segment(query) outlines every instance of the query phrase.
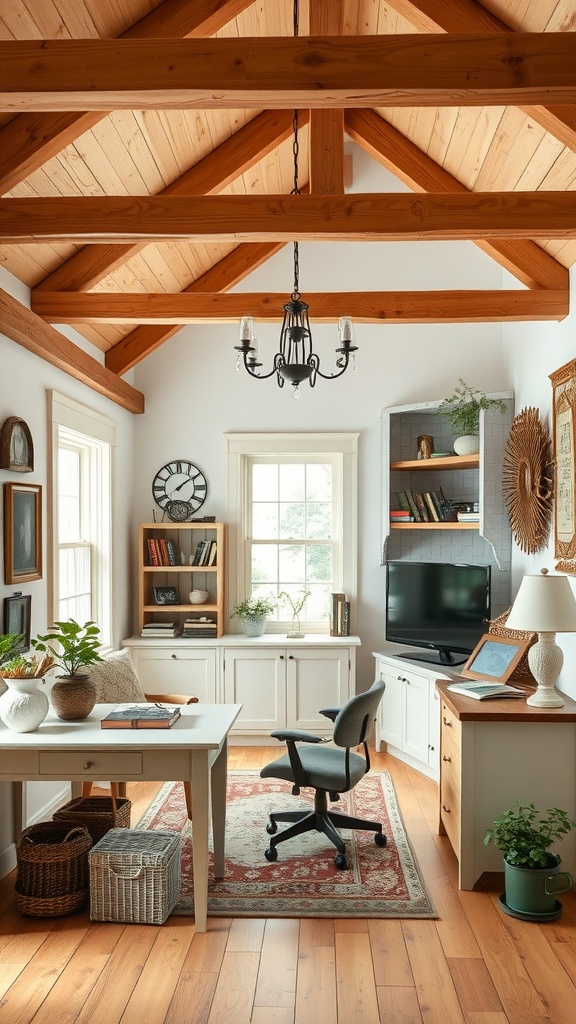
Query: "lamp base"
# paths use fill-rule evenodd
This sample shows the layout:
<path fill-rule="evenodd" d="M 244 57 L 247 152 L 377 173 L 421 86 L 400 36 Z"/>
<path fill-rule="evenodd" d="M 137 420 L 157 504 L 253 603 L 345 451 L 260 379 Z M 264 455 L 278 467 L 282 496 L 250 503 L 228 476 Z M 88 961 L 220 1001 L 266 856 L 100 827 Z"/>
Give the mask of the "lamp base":
<path fill-rule="evenodd" d="M 555 683 L 563 664 L 563 653 L 560 647 L 555 643 L 555 633 L 549 632 L 540 632 L 538 642 L 529 649 L 528 656 L 529 667 L 538 685 L 536 692 L 527 698 L 527 704 L 536 707 L 547 707 L 551 708 L 564 706 L 564 702 L 560 694 L 555 688 Z"/>

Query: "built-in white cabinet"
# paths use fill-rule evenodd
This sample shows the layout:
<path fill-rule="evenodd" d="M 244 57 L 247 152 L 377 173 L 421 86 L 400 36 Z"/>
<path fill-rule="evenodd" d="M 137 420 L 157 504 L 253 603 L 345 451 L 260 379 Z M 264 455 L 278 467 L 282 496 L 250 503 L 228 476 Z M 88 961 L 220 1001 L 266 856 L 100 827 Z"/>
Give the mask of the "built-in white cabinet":
<path fill-rule="evenodd" d="M 376 726 L 376 749 L 385 749 L 391 754 L 421 771 L 436 781 L 439 775 L 440 705 L 435 684 L 437 678 L 444 678 L 444 670 L 417 666 L 406 660 L 380 652 L 374 652 L 376 667 L 376 677 L 385 681 L 386 687 L 379 708 Z"/>
<path fill-rule="evenodd" d="M 323 635 L 308 635 L 300 640 L 288 640 L 282 635 L 267 634 L 256 639 L 232 634 L 215 640 L 196 641 L 180 638 L 154 641 L 134 636 L 123 643 L 130 648 L 136 671 L 146 692 L 196 695 L 202 702 L 242 703 L 242 711 L 233 729 L 235 736 L 259 738 L 266 743 L 271 732 L 283 728 L 293 728 L 325 735 L 331 735 L 332 722 L 318 713 L 321 708 L 342 706 L 355 692 L 356 648 L 360 642 L 358 637 L 335 638 Z"/>

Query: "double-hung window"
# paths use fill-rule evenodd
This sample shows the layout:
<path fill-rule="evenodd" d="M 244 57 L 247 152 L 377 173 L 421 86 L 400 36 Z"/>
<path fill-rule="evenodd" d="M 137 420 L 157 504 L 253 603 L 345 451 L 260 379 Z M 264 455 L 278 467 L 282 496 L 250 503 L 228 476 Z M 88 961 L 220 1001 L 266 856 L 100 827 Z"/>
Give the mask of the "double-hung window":
<path fill-rule="evenodd" d="M 49 399 L 52 427 L 52 524 L 53 548 L 51 602 L 52 620 L 67 620 L 72 618 L 81 623 L 92 620 L 98 623 L 102 645 L 110 646 L 112 633 L 112 611 L 111 546 L 112 542 L 111 499 L 112 461 L 115 442 L 115 425 L 113 421 L 64 396 L 50 391 Z"/>
<path fill-rule="evenodd" d="M 292 596 L 295 603 L 305 591 L 309 594 L 299 615 L 300 625 L 311 632 L 326 632 L 329 627 L 330 593 L 343 590 L 351 600 L 356 592 L 356 490 L 357 434 L 228 434 L 229 459 L 231 552 L 230 595 L 232 603 L 239 603 L 246 596 L 276 596 L 283 592 Z M 268 628 L 282 630 L 292 621 L 292 610 L 289 602 L 280 600 Z"/>

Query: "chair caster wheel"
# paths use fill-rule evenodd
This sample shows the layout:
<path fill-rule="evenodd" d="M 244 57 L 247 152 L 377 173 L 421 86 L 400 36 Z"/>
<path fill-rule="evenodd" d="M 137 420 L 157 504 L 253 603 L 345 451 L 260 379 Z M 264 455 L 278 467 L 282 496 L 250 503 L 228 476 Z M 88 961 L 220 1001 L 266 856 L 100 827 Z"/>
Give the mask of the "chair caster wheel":
<path fill-rule="evenodd" d="M 266 830 L 268 834 L 272 835 L 276 833 L 277 831 L 277 824 L 272 821 L 269 821 L 266 826 Z"/>
<path fill-rule="evenodd" d="M 375 844 L 380 847 L 385 847 L 387 843 L 387 836 L 383 833 L 375 833 Z"/>
<path fill-rule="evenodd" d="M 341 870 L 345 870 L 348 866 L 346 856 L 343 854 L 338 854 L 334 859 L 334 863 L 337 869 Z"/>
<path fill-rule="evenodd" d="M 268 862 L 275 862 L 278 858 L 278 853 L 275 847 L 271 846 L 265 850 L 265 857 Z"/>

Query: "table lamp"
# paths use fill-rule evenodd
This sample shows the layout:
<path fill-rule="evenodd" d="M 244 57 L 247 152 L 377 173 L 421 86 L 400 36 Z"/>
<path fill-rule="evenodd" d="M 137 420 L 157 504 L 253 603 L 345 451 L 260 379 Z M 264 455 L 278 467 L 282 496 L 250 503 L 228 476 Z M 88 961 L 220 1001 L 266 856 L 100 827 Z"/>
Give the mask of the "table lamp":
<path fill-rule="evenodd" d="M 546 568 L 537 573 L 524 576 L 506 623 L 507 628 L 538 633 L 538 641 L 528 650 L 528 664 L 537 684 L 537 690 L 527 698 L 527 704 L 537 707 L 560 707 L 564 705 L 562 697 L 554 686 L 562 667 L 564 658 L 562 650 L 555 642 L 555 633 L 560 632 L 576 632 L 576 602 L 568 578 L 562 575 L 549 575 Z"/>

